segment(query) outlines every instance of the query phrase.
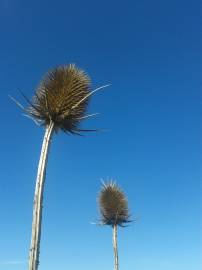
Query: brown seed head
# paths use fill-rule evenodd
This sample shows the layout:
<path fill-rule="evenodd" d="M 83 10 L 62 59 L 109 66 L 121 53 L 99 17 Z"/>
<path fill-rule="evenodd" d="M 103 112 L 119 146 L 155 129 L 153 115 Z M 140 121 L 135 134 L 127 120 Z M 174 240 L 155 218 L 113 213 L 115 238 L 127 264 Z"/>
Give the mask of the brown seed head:
<path fill-rule="evenodd" d="M 77 68 L 72 63 L 70 65 L 58 67 L 47 73 L 36 91 L 29 108 L 27 109 L 27 113 L 38 121 L 43 125 L 48 125 L 52 121 L 54 122 L 54 126 L 55 130 L 62 130 L 66 132 L 74 133 L 78 133 L 80 131 L 78 127 L 80 122 L 86 111 L 89 102 L 90 90 L 90 79 L 87 74 L 83 71 Z"/>
<path fill-rule="evenodd" d="M 124 193 L 114 182 L 109 182 L 111 183 L 103 184 L 103 185 L 100 193 L 98 199 L 101 215 L 102 216 L 101 220 L 103 224 L 112 226 L 117 225 L 122 226 L 126 223 L 130 222 L 129 217 L 128 202 L 126 197 Z"/>

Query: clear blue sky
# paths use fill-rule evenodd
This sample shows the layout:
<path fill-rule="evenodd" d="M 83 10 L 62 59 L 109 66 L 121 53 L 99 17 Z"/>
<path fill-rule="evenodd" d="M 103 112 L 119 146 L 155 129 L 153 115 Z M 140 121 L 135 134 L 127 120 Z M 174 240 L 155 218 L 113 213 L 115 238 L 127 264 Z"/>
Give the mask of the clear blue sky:
<path fill-rule="evenodd" d="M 85 138 L 67 136 L 61 133 L 54 137 L 49 160 L 45 193 L 40 265 L 41 270 L 71 269 L 100 270 L 113 270 L 113 256 L 111 240 L 111 228 L 92 225 L 90 223 L 99 217 L 96 200 L 100 185 L 100 178 L 112 177 L 117 180 L 128 196 L 131 214 L 139 219 L 128 228 L 119 230 L 120 270 L 200 270 L 200 216 L 201 204 L 199 179 L 201 174 L 200 143 L 201 134 L 200 130 L 201 100 L 199 89 L 200 83 L 200 44 L 199 36 L 200 14 L 199 1 L 176 0 L 98 1 L 70 1 L 60 0 L 28 1 L 1 0 L 0 5 L 0 78 L 1 88 L 0 97 L 1 133 L 0 146 L 1 151 L 0 190 L 0 270 L 27 270 L 26 263 L 30 241 L 33 197 L 37 166 L 44 130 L 22 115 L 21 111 L 8 99 L 8 93 L 24 102 L 18 91 L 22 90 L 27 96 L 31 97 L 42 76 L 48 69 L 60 64 L 73 63 L 86 70 L 93 80 L 93 88 L 110 82 L 112 86 L 95 95 L 88 112 L 100 112 L 101 115 L 82 124 L 87 128 L 107 128 L 108 132 L 89 134 Z"/>

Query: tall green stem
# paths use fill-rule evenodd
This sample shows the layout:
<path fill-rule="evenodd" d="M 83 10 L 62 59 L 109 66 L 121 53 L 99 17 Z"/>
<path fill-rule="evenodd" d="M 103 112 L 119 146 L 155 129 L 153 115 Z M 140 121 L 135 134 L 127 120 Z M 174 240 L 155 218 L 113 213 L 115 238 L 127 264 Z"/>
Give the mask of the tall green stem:
<path fill-rule="evenodd" d="M 53 122 L 50 122 L 50 123 L 46 128 L 43 141 L 40 158 L 39 162 L 37 175 L 36 182 L 34 199 L 32 228 L 31 243 L 29 257 L 29 270 L 36 270 L 38 269 L 39 261 L 40 243 L 41 233 L 42 215 L 43 197 L 44 185 L 46 173 L 46 168 L 48 156 L 48 153 L 54 128 L 54 126 Z"/>
<path fill-rule="evenodd" d="M 114 257 L 114 270 L 119 270 L 118 254 L 118 250 L 117 239 L 117 225 L 115 225 L 117 224 L 113 225 L 113 241 Z"/>

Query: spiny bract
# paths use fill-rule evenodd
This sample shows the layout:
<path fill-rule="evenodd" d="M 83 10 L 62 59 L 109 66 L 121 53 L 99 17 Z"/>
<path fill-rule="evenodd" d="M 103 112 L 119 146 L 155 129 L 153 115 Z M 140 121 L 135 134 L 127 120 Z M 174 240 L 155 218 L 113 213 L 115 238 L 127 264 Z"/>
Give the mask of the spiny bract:
<path fill-rule="evenodd" d="M 122 190 L 113 182 L 109 182 L 111 183 L 103 184 L 103 185 L 100 193 L 98 198 L 100 209 L 101 214 L 102 216 L 101 220 L 104 225 L 109 225 L 113 226 L 116 225 L 123 226 L 124 223 L 126 223 L 130 222 L 129 217 L 128 202 L 126 197 Z"/>
<path fill-rule="evenodd" d="M 36 91 L 29 108 L 27 109 L 27 113 L 43 125 L 48 125 L 51 120 L 54 124 L 54 129 L 77 134 L 81 131 L 78 126 L 86 111 L 88 105 L 90 94 L 90 79 L 86 73 L 80 69 L 76 68 L 74 64 L 64 66 L 60 66 L 47 73 Z"/>

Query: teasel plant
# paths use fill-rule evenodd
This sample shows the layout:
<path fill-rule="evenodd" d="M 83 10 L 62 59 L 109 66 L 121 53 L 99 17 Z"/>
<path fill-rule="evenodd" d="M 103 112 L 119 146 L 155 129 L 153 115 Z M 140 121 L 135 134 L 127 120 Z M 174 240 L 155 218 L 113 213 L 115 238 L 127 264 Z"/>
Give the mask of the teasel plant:
<path fill-rule="evenodd" d="M 43 199 L 46 170 L 49 150 L 53 135 L 59 131 L 63 131 L 66 133 L 76 135 L 82 135 L 82 132 L 97 131 L 96 129 L 84 129 L 80 128 L 80 122 L 95 115 L 96 114 L 86 114 L 91 95 L 99 90 L 108 86 L 106 85 L 99 87 L 94 90 L 91 90 L 91 82 L 89 76 L 82 70 L 78 68 L 73 64 L 68 64 L 70 65 L 60 66 L 55 68 L 47 73 L 40 83 L 34 94 L 33 98 L 30 100 L 23 94 L 22 94 L 28 104 L 28 108 L 25 107 L 15 99 L 11 97 L 14 102 L 23 109 L 26 115 L 35 121 L 39 125 L 45 127 L 45 132 L 42 145 L 37 174 L 34 198 L 33 214 L 32 227 L 31 242 L 29 254 L 28 270 L 37 270 L 39 265 L 40 242 L 41 236 Z"/>
<path fill-rule="evenodd" d="M 100 222 L 97 224 L 102 225 L 107 225 L 112 227 L 113 235 L 112 239 L 114 255 L 114 270 L 119 270 L 119 265 L 118 248 L 117 237 L 118 227 L 126 227 L 127 223 L 131 222 L 130 217 L 128 205 L 128 201 L 125 194 L 117 184 L 113 181 L 104 182 L 102 183 L 102 187 L 98 197 L 98 203 L 100 211 L 101 217 Z"/>

